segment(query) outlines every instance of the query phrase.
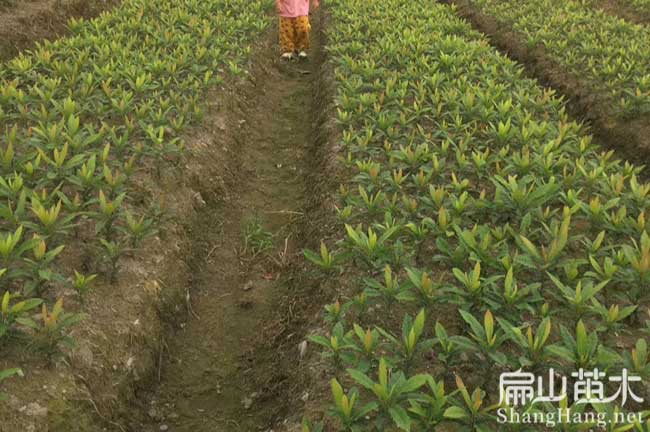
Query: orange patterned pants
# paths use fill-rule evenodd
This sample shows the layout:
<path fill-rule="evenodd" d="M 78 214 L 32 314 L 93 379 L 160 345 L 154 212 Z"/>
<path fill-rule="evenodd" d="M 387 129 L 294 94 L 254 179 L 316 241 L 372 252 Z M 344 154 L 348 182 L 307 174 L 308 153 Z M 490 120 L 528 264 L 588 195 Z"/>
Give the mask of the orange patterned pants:
<path fill-rule="evenodd" d="M 280 17 L 280 30 L 279 28 L 280 45 L 283 53 L 308 50 L 310 45 L 310 33 L 311 27 L 308 16 L 301 16 L 296 18 Z"/>

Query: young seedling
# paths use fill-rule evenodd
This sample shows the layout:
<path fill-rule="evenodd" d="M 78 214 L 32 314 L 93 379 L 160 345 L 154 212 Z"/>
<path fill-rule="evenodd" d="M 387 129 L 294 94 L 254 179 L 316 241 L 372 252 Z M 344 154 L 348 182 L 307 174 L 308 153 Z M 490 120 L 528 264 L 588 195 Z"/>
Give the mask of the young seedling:
<path fill-rule="evenodd" d="M 407 379 L 402 371 L 397 371 L 390 373 L 386 360 L 382 357 L 379 362 L 378 373 L 378 381 L 376 382 L 360 371 L 355 369 L 348 369 L 347 371 L 354 381 L 372 393 L 377 400 L 377 405 L 372 406 L 378 411 L 377 425 L 384 425 L 391 423 L 403 430 L 409 430 L 412 420 L 401 403 L 410 401 L 413 397 L 412 393 L 416 391 L 426 384 L 432 378 L 427 375 L 416 375 Z"/>
<path fill-rule="evenodd" d="M 15 328 L 16 320 L 24 316 L 31 310 L 39 306 L 42 302 L 42 300 L 37 298 L 24 300 L 11 304 L 13 299 L 20 297 L 17 293 L 12 295 L 9 291 L 5 291 L 0 306 L 0 339 L 10 334 Z"/>
<path fill-rule="evenodd" d="M 304 418 L 302 422 L 301 427 L 302 432 L 323 432 L 324 430 L 324 425 L 320 422 L 314 423 L 309 420 L 310 419 Z M 350 404 L 348 399 L 346 406 Z"/>
<path fill-rule="evenodd" d="M 537 271 L 541 271 L 551 269 L 559 262 L 563 255 L 563 252 L 569 240 L 569 231 L 571 223 L 571 214 L 569 209 L 565 206 L 563 221 L 551 240 L 551 243 L 547 246 L 542 246 L 538 248 L 534 243 L 524 236 L 515 233 L 515 238 L 520 248 L 525 254 L 518 256 L 518 262 L 524 266 Z"/>
<path fill-rule="evenodd" d="M 540 208 L 559 191 L 560 185 L 555 183 L 552 176 L 550 183 L 539 184 L 533 176 L 525 176 L 520 179 L 516 176 L 508 176 L 507 180 L 497 175 L 491 179 L 496 188 L 495 202 L 502 211 L 509 212 L 521 217 L 536 208 Z"/>
<path fill-rule="evenodd" d="M 365 373 L 376 363 L 375 354 L 380 342 L 379 337 L 379 330 L 372 330 L 368 329 L 364 331 L 362 327 L 355 323 L 353 327 L 356 338 L 355 343 L 355 350 L 360 354 L 360 358 L 356 368 Z"/>
<path fill-rule="evenodd" d="M 359 255 L 363 259 L 365 263 L 370 265 L 376 260 L 382 261 L 382 257 L 383 256 L 389 240 L 400 228 L 398 227 L 393 227 L 387 230 L 380 236 L 370 227 L 365 234 L 361 227 L 355 228 L 347 224 L 345 225 L 348 239 L 352 247 Z M 387 259 L 383 259 L 384 263 Z"/>
<path fill-rule="evenodd" d="M 484 226 L 475 225 L 472 230 L 463 230 L 457 224 L 453 227 L 460 244 L 467 250 L 472 259 L 484 264 L 487 268 L 494 267 L 499 267 L 499 263 L 496 257 L 499 255 L 498 242 L 495 242 L 491 231 L 488 227 Z"/>
<path fill-rule="evenodd" d="M 389 348 L 396 356 L 397 361 L 403 363 L 405 372 L 409 372 L 414 363 L 416 356 L 431 349 L 433 343 L 433 339 L 422 339 L 425 322 L 425 312 L 423 308 L 413 320 L 408 314 L 403 319 L 401 338 L 397 338 L 388 332 L 380 328 L 377 330 L 391 343 Z"/>
<path fill-rule="evenodd" d="M 65 236 L 71 232 L 74 227 L 74 221 L 77 216 L 76 214 L 69 214 L 65 216 L 61 214 L 62 204 L 60 198 L 56 205 L 47 208 L 41 204 L 40 200 L 35 197 L 32 200 L 31 210 L 38 220 L 39 224 L 29 222 L 24 225 L 46 238 L 56 236 Z"/>
<path fill-rule="evenodd" d="M 102 256 L 109 265 L 108 275 L 111 283 L 115 283 L 117 278 L 119 259 L 127 252 L 127 248 L 118 240 L 114 241 L 108 241 L 100 237 L 100 243 L 102 247 Z"/>
<path fill-rule="evenodd" d="M 505 333 L 495 327 L 494 319 L 491 311 L 487 310 L 484 316 L 484 323 L 482 324 L 470 313 L 463 310 L 458 310 L 463 319 L 470 327 L 469 338 L 462 336 L 457 337 L 457 342 L 463 348 L 467 350 L 476 351 L 487 358 L 502 366 L 507 364 L 507 358 L 505 354 L 499 350 L 499 349 L 506 339 Z"/>
<path fill-rule="evenodd" d="M 451 397 L 445 393 L 444 381 L 436 382 L 433 378 L 427 381 L 427 393 L 421 393 L 416 397 L 409 400 L 410 406 L 407 411 L 415 418 L 415 423 L 424 430 L 434 430 L 439 424 L 445 420 L 445 413 Z"/>
<path fill-rule="evenodd" d="M 435 357 L 447 367 L 460 362 L 460 355 L 464 347 L 458 344 L 458 336 L 449 336 L 443 324 L 436 321 L 435 330 L 434 346 L 438 347 Z"/>
<path fill-rule="evenodd" d="M 333 327 L 332 332 L 329 338 L 321 335 L 312 335 L 308 337 L 309 341 L 317 344 L 325 348 L 327 350 L 322 355 L 326 358 L 331 358 L 335 367 L 338 369 L 343 365 L 348 365 L 355 364 L 355 359 L 354 350 L 356 347 L 352 339 L 352 332 L 344 332 L 343 325 L 339 323 Z"/>
<path fill-rule="evenodd" d="M 350 308 L 354 309 L 357 319 L 360 321 L 364 319 L 368 310 L 369 306 L 368 295 L 364 292 L 362 292 L 357 295 L 354 298 L 350 303 Z"/>
<path fill-rule="evenodd" d="M 23 231 L 23 227 L 21 224 L 13 233 L 9 232 L 4 235 L 0 235 L 0 258 L 2 265 L 0 266 L 6 269 L 6 274 L 3 275 L 5 279 L 12 279 L 21 273 L 11 270 L 15 268 L 14 263 L 19 260 L 26 251 L 33 248 L 37 241 L 33 239 L 21 243 L 21 240 Z"/>
<path fill-rule="evenodd" d="M 514 326 L 505 320 L 498 319 L 499 323 L 511 341 L 515 343 L 521 352 L 518 363 L 515 367 L 524 368 L 530 368 L 533 370 L 537 370 L 541 367 L 546 364 L 551 354 L 548 348 L 549 339 L 552 327 L 550 318 L 545 318 L 540 322 L 534 334 L 532 326 L 528 326 L 525 333 L 518 327 Z"/>
<path fill-rule="evenodd" d="M 539 293 L 539 288 L 542 284 L 536 283 L 526 285 L 520 288 L 518 283 L 514 276 L 514 271 L 512 266 L 507 271 L 503 283 L 503 290 L 491 290 L 488 303 L 493 307 L 503 316 L 506 316 L 512 319 L 517 319 L 524 313 L 534 313 L 535 309 L 535 305 L 543 300 Z"/>
<path fill-rule="evenodd" d="M 112 200 L 106 197 L 102 189 L 100 189 L 97 202 L 100 210 L 94 214 L 97 221 L 95 229 L 96 233 L 102 235 L 107 242 L 113 240 L 115 232 L 114 225 L 122 212 L 122 203 L 126 197 L 126 193 L 122 193 Z"/>
<path fill-rule="evenodd" d="M 411 268 L 407 268 L 406 270 L 408 278 L 413 287 L 413 290 L 420 304 L 425 308 L 430 307 L 437 303 L 445 301 L 445 290 L 441 283 L 433 282 L 427 272 Z"/>
<path fill-rule="evenodd" d="M 648 287 L 650 287 L 650 237 L 646 231 L 641 234 L 640 246 L 632 239 L 633 245 L 623 245 L 623 252 L 628 263 L 631 271 L 628 271 L 630 284 L 626 294 L 632 304 L 639 304 L 648 298 Z"/>
<path fill-rule="evenodd" d="M 561 343 L 548 346 L 548 351 L 558 359 L 570 363 L 575 370 L 583 369 L 588 370 L 597 367 L 602 370 L 606 370 L 616 364 L 620 363 L 621 359 L 617 354 L 605 348 L 602 344 L 596 332 L 588 333 L 583 321 L 579 320 L 576 326 L 575 336 L 564 326 L 560 326 Z"/>
<path fill-rule="evenodd" d="M 458 295 L 460 304 L 469 303 L 474 309 L 479 307 L 483 304 L 484 298 L 484 292 L 485 286 L 494 281 L 498 277 L 493 277 L 485 279 L 481 279 L 481 263 L 477 261 L 474 267 L 470 272 L 464 272 L 457 268 L 453 268 L 452 271 L 457 280 L 461 283 L 462 287 L 458 288 L 454 287 L 450 288 L 451 293 Z"/>
<path fill-rule="evenodd" d="M 593 278 L 602 282 L 610 280 L 614 278 L 618 271 L 620 267 L 614 263 L 614 260 L 610 257 L 605 257 L 602 265 L 598 263 L 599 262 L 591 254 L 589 257 L 589 261 L 592 267 L 593 271 L 589 271 L 585 273 L 585 276 Z"/>
<path fill-rule="evenodd" d="M 367 286 L 364 292 L 366 293 L 368 297 L 376 297 L 382 300 L 388 309 L 394 304 L 401 302 L 408 302 L 414 300 L 413 294 L 405 287 L 404 287 L 394 275 L 390 266 L 386 265 L 384 268 L 384 279 L 383 283 L 371 278 L 366 278 L 364 281 Z"/>
<path fill-rule="evenodd" d="M 599 317 L 602 323 L 595 329 L 598 331 L 617 331 L 623 329 L 624 325 L 623 322 L 634 313 L 637 308 L 637 305 L 627 306 L 622 308 L 618 305 L 614 304 L 607 308 L 599 302 L 596 298 L 592 298 L 590 311 Z"/>
<path fill-rule="evenodd" d="M 485 393 L 481 388 L 477 388 L 470 394 L 463 381 L 460 376 L 456 375 L 456 384 L 458 391 L 461 395 L 462 401 L 451 400 L 453 405 L 447 408 L 444 413 L 444 418 L 461 424 L 464 428 L 463 430 L 482 432 L 487 432 L 493 430 L 493 423 L 496 417 L 491 413 L 498 408 L 498 405 L 485 406 Z"/>
<path fill-rule="evenodd" d="M 334 325 L 342 322 L 351 303 L 347 303 L 341 304 L 340 300 L 336 300 L 333 304 L 328 304 L 324 306 L 325 312 L 324 320 Z"/>
<path fill-rule="evenodd" d="M 335 404 L 329 411 L 331 416 L 338 418 L 343 428 L 342 431 L 349 432 L 358 432 L 362 430 L 363 426 L 368 423 L 366 417 L 378 408 L 377 402 L 371 402 L 359 408 L 357 406 L 359 396 L 356 388 L 352 388 L 348 394 L 345 394 L 343 388 L 336 379 L 331 379 L 330 385 Z"/>
<path fill-rule="evenodd" d="M 153 226 L 153 219 L 147 218 L 143 215 L 138 218 L 133 215 L 130 211 L 126 210 L 124 212 L 126 227 L 120 229 L 123 231 L 131 238 L 131 248 L 135 249 L 139 247 L 144 239 L 155 234 L 157 230 Z"/>
<path fill-rule="evenodd" d="M 21 368 L 10 368 L 8 369 L 0 370 L 0 384 L 7 379 L 13 376 L 17 376 L 21 377 L 25 376 Z M 0 392 L 0 402 L 3 402 L 7 400 L 9 396 L 5 392 Z"/>
<path fill-rule="evenodd" d="M 73 339 L 67 333 L 68 328 L 76 324 L 85 318 L 85 314 L 65 313 L 63 306 L 63 299 L 58 299 L 50 312 L 45 304 L 42 304 L 42 310 L 38 321 L 25 317 L 17 318 L 16 322 L 34 330 L 34 345 L 45 353 L 49 360 L 52 360 L 53 356 L 60 352 L 60 345 L 64 345 L 70 347 L 73 345 Z"/>
<path fill-rule="evenodd" d="M 650 378 L 650 354 L 648 350 L 646 339 L 641 338 L 637 340 L 634 348 L 629 353 L 625 352 L 623 358 L 625 367 L 631 372 L 638 376 L 640 376 L 645 379 Z"/>
<path fill-rule="evenodd" d="M 36 243 L 32 250 L 33 258 L 24 258 L 28 268 L 28 279 L 24 286 L 24 291 L 25 295 L 32 295 L 32 293 L 40 295 L 44 285 L 53 282 L 58 282 L 63 281 L 63 277 L 57 272 L 52 269 L 52 263 L 63 250 L 65 246 L 61 245 L 50 251 L 47 250 L 47 245 L 44 239 L 34 235 L 34 240 Z"/>
<path fill-rule="evenodd" d="M 337 258 L 333 253 L 329 252 L 325 242 L 321 242 L 320 251 L 320 255 L 308 249 L 306 249 L 303 251 L 305 258 L 311 262 L 319 267 L 326 272 L 329 272 L 335 269 Z"/>
<path fill-rule="evenodd" d="M 581 319 L 589 309 L 590 301 L 610 282 L 607 280 L 595 285 L 589 280 L 585 280 L 584 285 L 582 280 L 577 281 L 575 288 L 571 288 L 562 283 L 561 281 L 550 273 L 547 273 L 548 276 L 559 290 L 561 294 L 561 300 L 567 303 L 571 308 L 576 319 Z"/>
<path fill-rule="evenodd" d="M 75 270 L 74 273 L 74 278 L 72 282 L 72 286 L 79 296 L 82 302 L 87 292 L 91 289 L 91 285 L 97 275 L 93 274 L 87 276 L 80 273 Z"/>

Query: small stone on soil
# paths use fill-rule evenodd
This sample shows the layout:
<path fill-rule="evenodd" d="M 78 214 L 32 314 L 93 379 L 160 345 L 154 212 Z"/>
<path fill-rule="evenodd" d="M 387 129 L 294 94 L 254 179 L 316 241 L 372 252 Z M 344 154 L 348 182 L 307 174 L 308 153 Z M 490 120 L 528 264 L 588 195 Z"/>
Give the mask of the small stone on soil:
<path fill-rule="evenodd" d="M 75 358 L 79 363 L 80 367 L 88 368 L 92 367 L 94 358 L 93 353 L 90 347 L 86 344 L 79 344 L 75 352 Z"/>
<path fill-rule="evenodd" d="M 253 288 L 253 284 L 254 285 L 252 280 L 250 280 L 244 285 L 243 290 L 246 291 L 247 291 Z"/>
<path fill-rule="evenodd" d="M 163 417 L 160 412 L 156 407 L 153 407 L 149 409 L 148 414 L 151 419 L 160 421 Z"/>
<path fill-rule="evenodd" d="M 193 197 L 195 205 L 199 208 L 206 206 L 206 203 L 202 196 L 200 192 L 196 192 Z"/>
<path fill-rule="evenodd" d="M 48 411 L 47 408 L 42 406 L 35 402 L 32 402 L 27 405 L 24 409 L 26 415 L 31 416 L 46 416 Z"/>
<path fill-rule="evenodd" d="M 7 402 L 10 407 L 14 410 L 19 410 L 21 402 L 20 401 L 16 396 L 12 395 L 10 395 L 8 400 Z"/>
<path fill-rule="evenodd" d="M 159 429 L 161 430 L 159 431 L 167 431 L 169 429 L 167 425 L 163 424 L 164 425 L 161 425 Z"/>
<path fill-rule="evenodd" d="M 306 340 L 300 343 L 298 348 L 299 350 L 300 359 L 301 357 L 302 359 L 305 355 L 307 351 L 308 344 Z"/>
<path fill-rule="evenodd" d="M 253 399 L 248 397 L 245 397 L 242 401 L 242 403 L 244 407 L 246 410 L 250 409 L 253 403 Z"/>

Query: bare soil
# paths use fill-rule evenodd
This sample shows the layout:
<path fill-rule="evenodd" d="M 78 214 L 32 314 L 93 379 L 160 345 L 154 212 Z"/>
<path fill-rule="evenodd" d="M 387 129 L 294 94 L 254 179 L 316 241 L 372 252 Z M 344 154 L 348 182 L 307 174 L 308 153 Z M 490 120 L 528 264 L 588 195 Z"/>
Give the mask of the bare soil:
<path fill-rule="evenodd" d="M 44 40 L 50 40 L 65 35 L 67 31 L 67 22 L 70 17 L 80 17 L 89 18 L 97 16 L 101 12 L 119 4 L 119 0 L 0 0 L 0 60 L 5 60 L 15 56 L 18 52 L 33 47 L 35 43 Z"/>
<path fill-rule="evenodd" d="M 336 106 L 335 102 L 336 86 L 332 64 L 325 49 L 317 51 L 317 64 L 313 81 L 313 114 L 315 123 L 312 150 L 306 162 L 309 169 L 306 178 L 310 193 L 305 196 L 305 213 L 307 217 L 302 226 L 304 246 L 317 251 L 322 239 L 330 246 L 337 240 L 341 227 L 335 212 L 338 187 L 350 177 L 337 159 L 344 153 L 339 143 L 341 132 L 336 122 Z M 291 347 L 305 340 L 309 334 L 324 334 L 326 325 L 322 318 L 323 306 L 358 289 L 356 275 L 345 274 L 325 275 L 314 271 L 314 266 L 303 261 L 303 269 L 297 269 L 294 302 L 284 304 L 285 311 L 294 311 L 290 323 L 294 325 Z M 312 420 L 321 420 L 332 399 L 329 384 L 332 373 L 329 362 L 323 358 L 321 351 L 315 344 L 308 344 L 305 354 L 292 370 L 285 395 L 287 405 L 293 408 L 287 411 L 285 420 L 280 424 L 276 424 L 273 430 L 280 432 L 301 432 L 303 415 Z M 330 18 L 326 3 L 319 11 L 315 29 L 321 47 L 327 46 L 327 30 Z"/>
<path fill-rule="evenodd" d="M 319 105 L 316 97 L 320 49 L 318 16 L 314 16 L 311 58 L 306 61 L 282 62 L 277 47 L 277 29 L 273 29 L 255 54 L 253 70 L 249 78 L 234 88 L 227 103 L 215 106 L 197 138 L 226 160 L 221 165 L 229 170 L 225 197 L 213 200 L 206 197 L 207 204 L 195 217 L 191 233 L 192 247 L 190 264 L 193 276 L 187 306 L 189 313 L 173 323 L 166 339 L 160 375 L 150 388 L 141 390 L 140 411 L 119 422 L 129 431 L 203 431 L 207 432 L 268 430 L 301 407 L 294 404 L 304 396 L 295 389 L 304 388 L 298 346 L 304 338 L 305 326 L 320 308 L 318 283 L 305 276 L 302 248 L 310 242 L 320 207 L 322 173 L 316 148 Z M 254 256 L 247 228 L 252 220 L 260 221 L 266 231 L 273 234 L 273 247 Z"/>
<path fill-rule="evenodd" d="M 478 10 L 470 0 L 441 0 L 442 3 L 455 4 L 458 8 L 458 14 L 467 20 L 478 30 L 486 35 L 495 47 L 524 66 L 528 74 L 538 80 L 542 85 L 552 88 L 567 98 L 569 113 L 575 118 L 582 119 L 589 127 L 596 140 L 606 147 L 616 150 L 619 156 L 640 165 L 650 163 L 650 116 L 646 115 L 631 119 L 619 118 L 611 109 L 611 104 L 601 95 L 594 93 L 585 82 L 569 73 L 549 56 L 543 45 L 530 49 L 526 46 L 524 37 L 509 26 Z"/>

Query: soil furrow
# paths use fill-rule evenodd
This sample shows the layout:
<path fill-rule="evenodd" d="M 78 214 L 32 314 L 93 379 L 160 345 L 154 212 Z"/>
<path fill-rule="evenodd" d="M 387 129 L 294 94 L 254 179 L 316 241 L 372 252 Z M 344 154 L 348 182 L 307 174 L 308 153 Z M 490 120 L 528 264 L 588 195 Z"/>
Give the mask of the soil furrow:
<path fill-rule="evenodd" d="M 609 105 L 604 99 L 587 87 L 589 84 L 570 74 L 547 54 L 542 45 L 531 49 L 526 46 L 524 37 L 509 26 L 478 10 L 470 0 L 438 0 L 442 3 L 456 5 L 458 15 L 470 22 L 476 29 L 486 35 L 494 46 L 509 57 L 523 65 L 528 75 L 536 79 L 543 85 L 551 88 L 567 98 L 567 108 L 570 115 L 583 121 L 590 126 L 590 131 L 598 142 L 608 148 L 617 150 L 619 156 L 639 165 L 647 164 L 650 159 L 650 144 L 648 140 L 650 123 L 647 115 L 631 119 L 618 118 L 613 114 Z"/>
<path fill-rule="evenodd" d="M 188 291 L 186 311 L 176 310 L 182 319 L 172 319 L 174 330 L 168 335 L 161 363 L 160 382 L 143 392 L 141 410 L 128 421 L 129 430 L 137 431 L 243 431 L 266 430 L 285 413 L 285 393 L 289 372 L 286 368 L 294 353 L 277 355 L 279 337 L 288 338 L 290 319 L 283 316 L 286 305 L 295 294 L 291 274 L 302 249 L 301 230 L 307 191 L 308 152 L 312 142 L 312 99 L 316 62 L 311 60 L 287 63 L 280 61 L 276 46 L 277 30 L 273 29 L 254 56 L 253 72 L 234 88 L 228 101 L 210 112 L 205 120 L 206 127 L 195 140 L 212 146 L 227 159 L 222 167 L 231 167 L 230 172 L 220 174 L 226 183 L 220 190 L 204 182 L 199 200 L 206 203 L 191 225 L 192 252 L 189 263 L 193 272 L 193 285 Z M 318 45 L 318 31 L 314 31 L 314 43 Z"/>
<path fill-rule="evenodd" d="M 630 1 L 622 0 L 594 0 L 594 6 L 613 16 L 623 19 L 632 23 L 643 25 L 650 23 L 650 12 L 644 12 L 637 9 L 628 2 Z"/>

